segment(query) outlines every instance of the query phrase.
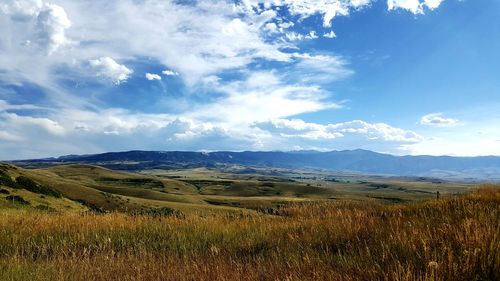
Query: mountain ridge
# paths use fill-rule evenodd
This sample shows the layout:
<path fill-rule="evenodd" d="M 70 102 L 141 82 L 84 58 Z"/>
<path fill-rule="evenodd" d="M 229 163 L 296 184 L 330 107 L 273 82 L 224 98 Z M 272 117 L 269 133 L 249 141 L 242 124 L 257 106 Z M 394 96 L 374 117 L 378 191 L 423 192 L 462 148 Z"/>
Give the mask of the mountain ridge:
<path fill-rule="evenodd" d="M 433 156 L 425 155 L 413 156 L 409 155 L 399 156 L 360 149 L 353 150 L 331 151 L 326 152 L 314 151 L 244 151 L 240 152 L 224 151 L 205 152 L 185 151 L 156 151 L 134 150 L 122 152 L 109 152 L 97 154 L 77 155 L 68 155 L 55 158 L 20 160 L 11 162 L 24 166 L 47 166 L 71 163 L 78 163 L 95 164 L 114 169 L 123 170 L 138 170 L 158 168 L 180 168 L 213 167 L 225 165 L 261 166 L 266 167 L 298 169 L 319 169 L 342 172 L 352 172 L 368 174 L 379 174 L 401 176 L 430 176 L 434 177 L 491 180 L 500 180 L 500 156 L 492 156 L 462 157 L 448 156 Z"/>

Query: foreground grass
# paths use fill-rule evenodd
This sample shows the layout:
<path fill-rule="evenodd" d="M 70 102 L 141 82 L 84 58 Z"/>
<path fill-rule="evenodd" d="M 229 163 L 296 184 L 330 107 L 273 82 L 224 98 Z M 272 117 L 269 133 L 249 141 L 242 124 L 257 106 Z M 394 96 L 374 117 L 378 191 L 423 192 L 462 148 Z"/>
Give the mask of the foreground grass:
<path fill-rule="evenodd" d="M 276 216 L 264 215 L 245 215 L 175 216 L 159 218 L 130 216 L 118 213 L 104 215 L 56 214 L 28 211 L 0 211 L 0 280 L 500 280 L 500 189 L 489 187 L 461 197 L 401 206 L 385 206 L 346 202 L 301 204 L 285 207 L 278 211 Z"/>

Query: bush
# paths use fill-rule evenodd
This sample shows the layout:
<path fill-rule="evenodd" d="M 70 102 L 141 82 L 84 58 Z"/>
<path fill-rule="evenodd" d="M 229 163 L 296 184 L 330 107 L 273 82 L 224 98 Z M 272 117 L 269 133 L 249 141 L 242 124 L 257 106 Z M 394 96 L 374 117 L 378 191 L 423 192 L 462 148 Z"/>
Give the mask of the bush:
<path fill-rule="evenodd" d="M 21 187 L 25 189 L 34 193 L 42 194 L 55 197 L 58 198 L 62 197 L 61 193 L 48 187 L 39 184 L 35 182 L 29 178 L 24 176 L 20 176 L 16 178 L 16 180 L 17 184 Z"/>
<path fill-rule="evenodd" d="M 7 196 L 5 199 L 11 202 L 20 204 L 25 205 L 29 205 L 31 204 L 22 197 L 17 195 L 9 195 L 11 196 Z"/>
<path fill-rule="evenodd" d="M 0 185 L 2 185 L 13 188 L 19 188 L 19 187 L 15 181 L 13 181 L 11 177 L 5 172 L 1 170 L 0 171 Z"/>
<path fill-rule="evenodd" d="M 49 206 L 45 205 L 39 205 L 34 208 L 41 211 L 52 212 L 57 212 L 57 210 Z"/>

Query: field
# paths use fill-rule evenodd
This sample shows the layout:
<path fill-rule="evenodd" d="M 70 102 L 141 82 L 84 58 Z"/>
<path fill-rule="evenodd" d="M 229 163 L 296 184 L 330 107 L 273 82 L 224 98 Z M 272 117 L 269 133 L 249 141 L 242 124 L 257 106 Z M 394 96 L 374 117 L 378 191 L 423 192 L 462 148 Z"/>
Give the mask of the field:
<path fill-rule="evenodd" d="M 498 186 L 443 182 L 432 179 L 414 179 L 371 177 L 355 175 L 328 175 L 321 172 L 299 171 L 217 171 L 205 169 L 168 171 L 154 170 L 143 171 L 139 174 L 118 172 L 92 166 L 77 165 L 28 170 L 2 164 L 0 182 L 0 280 L 500 280 L 500 190 Z M 19 181 L 19 177 L 29 177 L 37 188 L 28 188 L 27 180 Z M 12 196 L 22 197 L 24 201 L 14 200 Z M 437 200 L 435 191 L 440 191 L 441 197 Z"/>
<path fill-rule="evenodd" d="M 474 187 L 474 183 L 451 182 L 425 178 L 403 178 L 357 175 L 353 174 L 334 174 L 318 171 L 306 171 L 274 169 L 232 167 L 224 170 L 203 168 L 176 170 L 146 170 L 133 173 L 106 169 L 98 166 L 84 165 L 72 165 L 56 166 L 40 169 L 23 169 L 9 164 L 0 164 L 0 168 L 11 180 L 21 176 L 61 193 L 66 200 L 49 200 L 51 196 L 45 196 L 42 203 L 39 196 L 31 194 L 23 189 L 9 187 L 4 185 L 3 189 L 14 195 L 24 196 L 35 205 L 41 205 L 59 210 L 64 209 L 77 211 L 86 208 L 101 212 L 153 212 L 166 208 L 185 213 L 205 214 L 210 213 L 252 213 L 268 210 L 294 202 L 328 201 L 345 200 L 386 204 L 405 203 L 435 198 L 438 190 L 443 198 L 462 193 Z M 0 194 L 0 198 L 8 196 Z"/>

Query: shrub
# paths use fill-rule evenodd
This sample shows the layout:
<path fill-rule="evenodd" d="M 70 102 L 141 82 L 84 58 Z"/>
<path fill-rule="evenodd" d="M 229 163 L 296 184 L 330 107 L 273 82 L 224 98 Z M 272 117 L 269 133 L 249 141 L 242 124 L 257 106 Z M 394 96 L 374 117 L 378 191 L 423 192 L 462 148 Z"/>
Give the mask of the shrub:
<path fill-rule="evenodd" d="M 16 178 L 16 180 L 17 184 L 21 187 L 25 189 L 34 193 L 42 194 L 52 196 L 58 198 L 62 197 L 61 193 L 57 191 L 52 189 L 52 188 L 41 185 L 35 182 L 29 178 L 24 176 L 20 176 Z"/>
<path fill-rule="evenodd" d="M 31 204 L 22 197 L 17 195 L 9 195 L 11 196 L 7 196 L 5 199 L 11 202 L 20 204 L 25 205 L 29 205 Z"/>
<path fill-rule="evenodd" d="M 0 185 L 2 185 L 13 188 L 19 188 L 16 182 L 12 180 L 12 178 L 5 172 L 1 170 L 0 171 Z"/>
<path fill-rule="evenodd" d="M 45 205 L 38 205 L 34 208 L 41 211 L 52 212 L 57 212 L 57 210 L 49 206 Z"/>

